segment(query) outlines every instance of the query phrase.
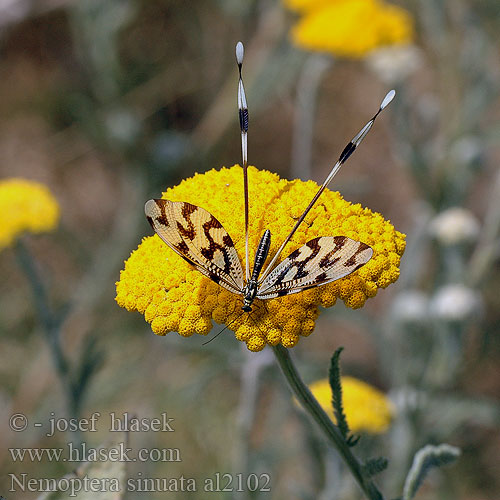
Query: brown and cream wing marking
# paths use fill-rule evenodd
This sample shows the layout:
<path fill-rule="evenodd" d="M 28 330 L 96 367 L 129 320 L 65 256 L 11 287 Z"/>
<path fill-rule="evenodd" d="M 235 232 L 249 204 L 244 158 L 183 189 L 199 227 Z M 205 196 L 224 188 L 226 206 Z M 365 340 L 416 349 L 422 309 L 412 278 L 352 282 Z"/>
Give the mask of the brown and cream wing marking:
<path fill-rule="evenodd" d="M 227 232 L 216 218 L 203 208 L 184 202 L 174 202 L 162 199 L 153 199 L 146 202 L 145 211 L 148 220 L 157 234 L 168 246 L 202 273 L 215 282 L 234 293 L 242 293 L 244 285 L 242 267 L 232 240 Z"/>
<path fill-rule="evenodd" d="M 259 286 L 257 297 L 263 299 L 267 299 L 299 292 L 306 289 L 326 284 L 346 276 L 353 272 L 368 262 L 373 254 L 372 248 L 362 242 L 356 241 L 344 236 L 336 236 L 334 237 L 319 237 L 311 240 L 301 247 L 293 252 L 270 273 Z"/>

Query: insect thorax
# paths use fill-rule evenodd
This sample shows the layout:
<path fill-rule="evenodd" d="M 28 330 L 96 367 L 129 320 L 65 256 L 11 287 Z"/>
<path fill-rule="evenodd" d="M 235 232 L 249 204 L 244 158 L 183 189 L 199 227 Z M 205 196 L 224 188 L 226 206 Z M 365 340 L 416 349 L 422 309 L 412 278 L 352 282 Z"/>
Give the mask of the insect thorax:
<path fill-rule="evenodd" d="M 252 279 L 245 285 L 244 292 L 244 303 L 242 307 L 242 311 L 248 312 L 252 311 L 251 305 L 256 297 L 257 291 L 257 281 Z"/>

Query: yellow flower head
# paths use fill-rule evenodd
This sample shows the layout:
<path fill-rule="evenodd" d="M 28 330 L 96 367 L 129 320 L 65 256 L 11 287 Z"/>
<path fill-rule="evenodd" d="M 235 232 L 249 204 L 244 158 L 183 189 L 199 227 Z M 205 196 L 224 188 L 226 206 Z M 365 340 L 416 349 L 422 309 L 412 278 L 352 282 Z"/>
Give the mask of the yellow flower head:
<path fill-rule="evenodd" d="M 0 249 L 10 246 L 16 238 L 25 231 L 35 233 L 47 232 L 52 230 L 57 226 L 60 215 L 60 209 L 56 200 L 46 186 L 40 183 L 23 179 L 12 178 L 0 181 Z"/>
<path fill-rule="evenodd" d="M 339 193 L 325 190 L 283 252 L 283 258 L 313 238 L 320 236 L 345 236 L 368 244 L 374 251 L 372 259 L 356 272 L 332 283 L 288 296 L 263 301 L 255 300 L 252 313 L 244 313 L 242 296 L 231 293 L 204 276 L 169 248 L 157 235 L 146 237 L 128 259 L 117 283 L 117 303 L 128 310 L 141 312 L 151 324 L 153 332 L 161 336 L 173 330 L 184 336 L 196 334 L 207 335 L 212 327 L 212 321 L 230 326 L 238 340 L 245 341 L 250 351 L 259 351 L 267 344 L 294 347 L 301 336 L 307 336 L 313 331 L 320 307 L 332 307 L 339 297 L 350 308 L 360 308 L 368 298 L 375 296 L 379 288 L 384 288 L 398 279 L 400 258 L 405 248 L 405 236 L 397 231 L 381 215 L 343 200 Z M 249 167 L 249 240 L 251 260 L 264 230 L 269 229 L 272 234 L 270 256 L 278 249 L 318 188 L 317 183 L 281 179 L 275 174 Z M 243 177 L 241 166 L 237 165 L 196 175 L 163 193 L 163 198 L 173 201 L 184 201 L 204 208 L 220 222 L 231 237 L 243 266 L 245 254 Z"/>
<path fill-rule="evenodd" d="M 310 12 L 317 9 L 335 4 L 345 2 L 349 0 L 283 0 L 284 5 L 288 8 L 302 14 Z"/>
<path fill-rule="evenodd" d="M 362 432 L 374 434 L 384 433 L 388 428 L 394 415 L 394 406 L 384 393 L 364 382 L 355 378 L 347 376 L 341 377 L 343 406 L 347 422 L 352 432 L 357 433 Z M 332 392 L 328 379 L 323 379 L 310 384 L 309 388 L 322 407 L 334 422 L 335 418 L 332 407 Z"/>
<path fill-rule="evenodd" d="M 294 0 L 288 2 L 300 4 L 306 13 L 292 29 L 291 36 L 294 44 L 307 50 L 329 52 L 342 57 L 361 58 L 371 51 L 378 48 L 391 45 L 411 43 L 413 36 L 413 25 L 409 12 L 397 6 L 384 3 L 379 0 L 337 0 L 333 2 L 310 2 Z M 309 3 L 319 4 L 316 8 L 304 9 L 302 4 Z"/>

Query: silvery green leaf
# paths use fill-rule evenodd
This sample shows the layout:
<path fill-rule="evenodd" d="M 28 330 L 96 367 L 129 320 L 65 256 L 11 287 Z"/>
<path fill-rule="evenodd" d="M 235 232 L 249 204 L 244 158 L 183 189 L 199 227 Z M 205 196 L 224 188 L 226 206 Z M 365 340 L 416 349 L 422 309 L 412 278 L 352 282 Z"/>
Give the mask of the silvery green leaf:
<path fill-rule="evenodd" d="M 437 446 L 431 445 L 427 445 L 422 448 L 415 454 L 413 462 L 405 481 L 402 500 L 411 500 L 415 495 L 418 489 L 421 485 L 430 469 L 434 467 L 438 467 L 452 463 L 457 459 L 461 451 L 457 448 L 447 444 L 442 444 Z"/>

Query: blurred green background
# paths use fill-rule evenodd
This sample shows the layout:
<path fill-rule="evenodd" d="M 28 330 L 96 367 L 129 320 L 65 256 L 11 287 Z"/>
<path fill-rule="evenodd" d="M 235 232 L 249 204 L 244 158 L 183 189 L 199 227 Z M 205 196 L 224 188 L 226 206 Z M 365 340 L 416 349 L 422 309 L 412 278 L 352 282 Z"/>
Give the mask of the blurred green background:
<path fill-rule="evenodd" d="M 182 462 L 128 464 L 128 477 L 192 477 L 200 481 L 219 472 L 270 473 L 271 493 L 131 493 L 122 497 L 95 496 L 91 498 L 331 498 L 361 498 L 335 456 L 331 456 L 306 418 L 293 404 L 278 370 L 266 352 L 248 355 L 230 331 L 203 347 L 204 338 L 155 337 L 141 315 L 124 311 L 114 303 L 115 285 L 124 261 L 151 230 L 143 214 L 143 203 L 192 174 L 240 162 L 240 137 L 236 101 L 237 72 L 233 48 L 239 39 L 246 45 L 244 76 L 250 112 L 249 163 L 289 178 L 298 177 L 322 182 L 347 142 L 372 115 L 386 91 L 394 87 L 398 93 L 394 103 L 331 186 L 349 200 L 381 213 L 408 237 L 399 281 L 355 312 L 339 304 L 320 315 L 315 332 L 292 350 L 306 382 L 325 377 L 332 351 L 343 345 L 343 373 L 359 377 L 387 393 L 397 409 L 390 431 L 380 436 L 363 436 L 357 454 L 385 454 L 392 462 L 378 480 L 389 499 L 398 496 L 414 453 L 424 444 L 447 442 L 463 449 L 458 463 L 430 476 L 417 498 L 496 499 L 500 497 L 500 342 L 499 331 L 500 156 L 499 55 L 500 5 L 495 0 L 400 1 L 414 22 L 414 43 L 398 51 L 353 58 L 311 52 L 294 45 L 288 32 L 300 16 L 275 0 L 217 0 L 184 2 L 163 0 L 5 0 L 0 3 L 0 176 L 33 179 L 48 186 L 59 202 L 63 217 L 56 232 L 22 237 L 46 289 L 48 301 L 71 372 L 85 373 L 79 395 L 70 395 L 56 368 L 15 246 L 0 253 L 0 468 L 0 492 L 7 500 L 39 498 L 38 492 L 10 493 L 9 473 L 58 478 L 73 471 L 74 464 L 46 460 L 13 462 L 9 447 L 61 447 L 76 437 L 64 432 L 50 438 L 34 427 L 19 433 L 9 430 L 9 416 L 20 411 L 33 422 L 47 422 L 51 414 L 88 416 L 99 410 L 105 423 L 110 411 L 153 418 L 166 411 L 174 420 L 175 433 L 130 433 L 130 446 L 180 448 Z M 106 443 L 111 437 L 102 424 L 97 432 L 82 437 L 91 447 Z"/>

